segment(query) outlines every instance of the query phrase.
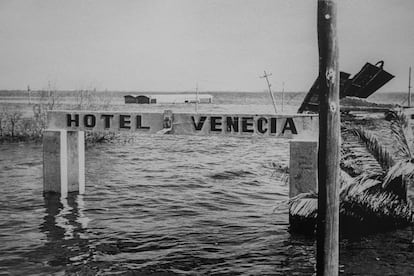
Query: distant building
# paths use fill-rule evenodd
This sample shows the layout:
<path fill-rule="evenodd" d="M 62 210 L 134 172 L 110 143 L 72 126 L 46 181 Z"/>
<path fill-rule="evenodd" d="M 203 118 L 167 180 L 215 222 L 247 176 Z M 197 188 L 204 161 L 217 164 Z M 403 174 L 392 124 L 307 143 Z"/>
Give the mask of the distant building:
<path fill-rule="evenodd" d="M 130 95 L 126 95 L 125 97 L 124 95 L 125 102 L 126 104 L 133 103 L 137 103 L 137 98 L 136 100 L 135 96 Z"/>
<path fill-rule="evenodd" d="M 126 104 L 131 104 L 129 103 L 138 104 L 152 104 L 156 103 L 156 99 L 146 95 L 126 95 L 125 97 L 124 95 L 125 103 Z"/>
<path fill-rule="evenodd" d="M 192 94 L 155 94 L 153 95 L 128 95 L 124 96 L 126 104 L 132 103 L 139 104 L 156 104 L 154 103 L 163 104 L 173 104 L 192 103 L 196 103 L 198 100 L 198 103 L 213 103 L 213 96 L 208 94 L 198 94 L 200 95 Z"/>

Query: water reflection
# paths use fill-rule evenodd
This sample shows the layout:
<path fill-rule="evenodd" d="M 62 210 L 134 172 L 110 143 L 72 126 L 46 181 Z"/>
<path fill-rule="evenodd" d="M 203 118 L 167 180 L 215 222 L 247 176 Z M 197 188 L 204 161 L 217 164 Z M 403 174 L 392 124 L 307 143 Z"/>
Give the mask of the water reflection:
<path fill-rule="evenodd" d="M 44 198 L 45 214 L 43 222 L 40 226 L 40 231 L 46 235 L 46 241 L 42 249 L 43 254 L 42 258 L 49 266 L 64 266 L 70 264 L 76 265 L 88 260 L 91 256 L 86 230 L 89 220 L 84 214 L 85 206 L 82 195 L 71 194 L 65 199 L 61 199 L 58 194 L 46 194 Z"/>
<path fill-rule="evenodd" d="M 316 268 L 316 248 L 315 237 L 312 235 L 306 235 L 302 234 L 290 233 L 286 243 L 285 249 L 286 259 L 285 267 L 287 268 L 286 275 L 313 275 Z"/>

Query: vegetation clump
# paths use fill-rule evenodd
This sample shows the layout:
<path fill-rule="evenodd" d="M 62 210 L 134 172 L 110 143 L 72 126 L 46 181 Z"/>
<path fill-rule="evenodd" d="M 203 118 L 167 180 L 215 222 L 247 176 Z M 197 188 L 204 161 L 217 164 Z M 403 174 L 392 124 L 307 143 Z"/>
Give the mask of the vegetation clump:
<path fill-rule="evenodd" d="M 33 118 L 24 118 L 22 112 L 14 110 L 10 110 L 5 106 L 0 113 L 0 142 L 11 142 L 34 141 L 41 141 L 44 130 L 46 126 L 46 112 L 42 112 L 41 109 L 35 111 Z"/>
<path fill-rule="evenodd" d="M 97 95 L 88 90 L 80 90 L 75 92 L 71 92 L 71 95 L 75 100 L 74 104 L 64 104 L 65 95 L 55 90 L 51 89 L 48 91 L 42 91 L 30 92 L 35 95 L 29 99 L 29 104 L 3 104 L 0 113 L 0 143 L 21 142 L 27 142 L 31 141 L 38 142 L 42 142 L 43 132 L 47 127 L 47 112 L 51 110 L 65 109 L 88 110 L 106 110 L 110 108 L 111 104 L 111 98 L 107 95 Z M 100 132 L 100 133 L 86 132 L 86 142 L 89 144 L 102 143 L 111 141 L 117 136 L 113 133 Z"/>
<path fill-rule="evenodd" d="M 342 233 L 363 233 L 391 229 L 408 225 L 413 223 L 413 210 L 411 202 L 407 196 L 407 187 L 411 182 L 414 175 L 414 150 L 412 130 L 405 115 L 401 112 L 393 111 L 386 115 L 387 121 L 382 119 L 382 125 L 380 130 L 373 131 L 373 125 L 363 123 L 363 126 L 347 122 L 342 124 L 341 168 L 340 201 L 340 226 Z M 317 193 L 307 193 L 298 195 L 290 200 L 289 205 L 291 224 L 291 231 L 314 232 L 317 214 Z M 381 132 L 380 137 L 375 134 L 379 131 Z"/>

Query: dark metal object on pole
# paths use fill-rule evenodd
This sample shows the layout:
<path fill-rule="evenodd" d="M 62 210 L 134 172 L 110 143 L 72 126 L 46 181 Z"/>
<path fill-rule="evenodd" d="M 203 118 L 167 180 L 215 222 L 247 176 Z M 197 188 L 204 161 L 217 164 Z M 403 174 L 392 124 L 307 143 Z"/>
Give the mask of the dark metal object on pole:
<path fill-rule="evenodd" d="M 340 93 L 339 98 L 349 97 L 367 98 L 395 77 L 384 69 L 384 61 L 379 61 L 374 65 L 368 62 L 364 65 L 360 71 L 351 78 L 350 79 L 351 74 L 341 71 L 340 76 L 339 87 Z M 318 77 L 307 94 L 298 110 L 298 113 L 309 112 L 319 112 L 319 77 Z"/>
<path fill-rule="evenodd" d="M 320 103 L 319 120 L 319 139 L 318 162 L 318 209 L 317 232 L 317 275 L 332 276 L 338 275 L 339 250 L 339 157 L 340 135 L 339 90 L 338 51 L 338 43 L 336 30 L 337 12 L 337 0 L 318 0 L 318 35 L 319 57 L 319 99 Z"/>

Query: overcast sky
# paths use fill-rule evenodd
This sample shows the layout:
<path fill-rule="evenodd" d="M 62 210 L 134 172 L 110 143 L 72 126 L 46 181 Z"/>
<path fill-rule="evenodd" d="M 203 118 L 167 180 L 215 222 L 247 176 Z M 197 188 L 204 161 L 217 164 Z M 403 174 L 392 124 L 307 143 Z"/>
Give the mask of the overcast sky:
<path fill-rule="evenodd" d="M 58 89 L 80 89 L 152 91 L 192 91 L 198 82 L 200 91 L 261 91 L 266 88 L 264 80 L 258 77 L 265 70 L 273 73 L 271 80 L 275 91 L 280 90 L 283 82 L 289 91 L 308 91 L 318 74 L 318 60 L 316 19 L 317 13 L 317 0 L 116 0 L 110 1 L 62 0 L 0 0 L 0 89 L 26 89 L 28 84 L 33 90 L 47 88 L 49 82 Z M 414 64 L 414 0 L 340 0 L 338 10 L 338 29 L 340 53 L 340 70 L 355 73 L 367 62 L 375 63 L 379 60 L 385 60 L 385 69 L 397 76 L 381 91 L 406 91 L 408 84 L 408 67 Z"/>

